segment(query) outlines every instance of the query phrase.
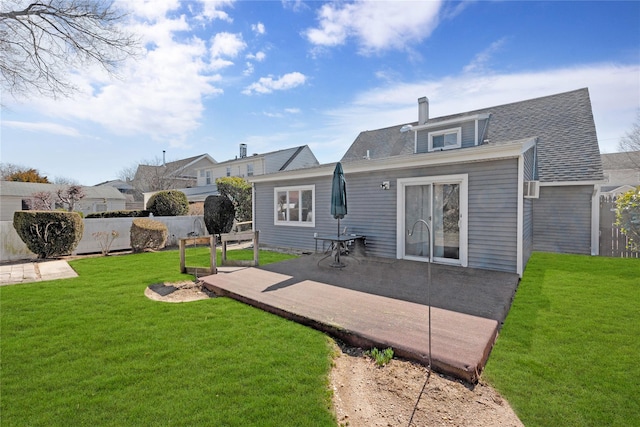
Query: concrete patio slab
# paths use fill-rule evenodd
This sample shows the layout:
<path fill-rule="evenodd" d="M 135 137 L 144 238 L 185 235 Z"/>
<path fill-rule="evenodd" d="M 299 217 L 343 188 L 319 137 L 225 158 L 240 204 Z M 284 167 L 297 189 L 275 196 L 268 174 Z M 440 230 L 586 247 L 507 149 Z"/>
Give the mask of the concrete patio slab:
<path fill-rule="evenodd" d="M 429 352 L 428 306 L 418 303 L 306 279 L 301 279 L 292 275 L 269 271 L 262 268 L 246 268 L 204 277 L 205 287 L 218 294 L 230 297 L 323 331 L 352 345 L 363 347 L 394 348 L 395 355 L 427 364 Z M 472 382 L 476 382 L 497 336 L 500 322 L 497 320 L 431 306 L 431 356 L 433 369 Z M 359 281 L 366 281 L 367 277 L 360 276 Z M 299 266 L 309 261 L 303 260 Z"/>

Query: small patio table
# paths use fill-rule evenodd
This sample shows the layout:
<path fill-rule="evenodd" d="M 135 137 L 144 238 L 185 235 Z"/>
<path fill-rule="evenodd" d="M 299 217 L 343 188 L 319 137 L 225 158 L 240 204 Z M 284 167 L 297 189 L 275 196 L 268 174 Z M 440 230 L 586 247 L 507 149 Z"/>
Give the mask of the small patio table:
<path fill-rule="evenodd" d="M 315 235 L 314 237 L 316 244 L 316 253 L 318 240 L 323 242 L 323 251 L 324 249 L 324 242 L 327 241 L 331 242 L 331 245 L 328 250 L 330 253 L 319 261 L 318 260 L 318 264 L 323 260 L 329 256 L 330 256 L 332 251 L 336 249 L 336 253 L 334 260 L 331 264 L 331 267 L 338 268 L 342 268 L 346 266 L 346 264 L 343 264 L 340 260 L 340 254 L 343 248 L 347 249 L 346 248 L 346 243 L 351 241 L 362 240 L 364 244 L 367 236 L 359 235 L 343 235 Z"/>

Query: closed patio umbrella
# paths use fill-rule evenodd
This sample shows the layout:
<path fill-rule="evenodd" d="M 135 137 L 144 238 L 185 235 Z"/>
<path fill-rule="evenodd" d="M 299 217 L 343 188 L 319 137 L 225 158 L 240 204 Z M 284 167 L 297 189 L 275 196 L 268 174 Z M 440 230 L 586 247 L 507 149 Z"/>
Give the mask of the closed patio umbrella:
<path fill-rule="evenodd" d="M 346 183 L 341 163 L 339 161 L 336 165 L 333 175 L 331 199 L 331 215 L 336 219 L 338 219 L 338 237 L 340 234 L 340 221 L 347 213 L 347 204 Z"/>
<path fill-rule="evenodd" d="M 344 267 L 340 260 L 340 254 L 342 247 L 342 243 L 340 240 L 340 221 L 347 213 L 347 206 L 346 183 L 341 163 L 339 161 L 336 165 L 333 176 L 332 184 L 331 203 L 331 213 L 334 218 L 338 220 L 338 225 L 337 240 L 335 244 L 336 253 L 334 262 L 331 266 L 340 268 Z"/>

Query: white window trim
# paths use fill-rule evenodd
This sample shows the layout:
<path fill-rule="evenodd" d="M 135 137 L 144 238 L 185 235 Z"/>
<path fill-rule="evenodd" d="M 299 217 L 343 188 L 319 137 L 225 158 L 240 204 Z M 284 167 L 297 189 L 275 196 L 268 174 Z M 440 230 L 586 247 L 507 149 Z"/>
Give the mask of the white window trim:
<path fill-rule="evenodd" d="M 456 127 L 458 128 L 453 128 L 436 131 L 430 132 L 428 134 L 428 152 L 435 151 L 441 151 L 461 148 L 461 127 Z M 443 135 L 449 134 L 453 134 L 451 133 L 455 133 L 457 138 L 457 145 L 453 146 L 438 148 L 434 149 L 433 144 L 433 137 Z"/>
<path fill-rule="evenodd" d="M 274 187 L 274 209 L 273 213 L 274 223 L 275 226 L 283 226 L 306 227 L 315 227 L 316 210 L 315 207 L 315 198 L 316 194 L 315 189 L 315 185 L 305 185 L 301 186 Z M 278 220 L 278 193 L 284 191 L 288 192 L 293 191 L 304 191 L 307 190 L 312 190 L 312 216 L 311 221 L 302 221 L 302 219 L 295 222 L 287 220 L 287 221 Z"/>

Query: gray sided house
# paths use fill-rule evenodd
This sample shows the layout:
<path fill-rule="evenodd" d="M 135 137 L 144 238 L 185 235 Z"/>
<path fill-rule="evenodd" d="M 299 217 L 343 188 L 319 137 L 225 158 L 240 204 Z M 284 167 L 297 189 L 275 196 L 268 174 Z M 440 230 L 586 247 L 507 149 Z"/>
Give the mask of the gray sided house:
<path fill-rule="evenodd" d="M 588 89 L 580 90 L 442 117 L 430 118 L 428 99 L 419 99 L 418 122 L 360 133 L 341 160 L 347 181 L 348 213 L 341 223 L 348 233 L 366 235 L 367 254 L 372 256 L 423 261 L 517 273 L 521 275 L 533 250 L 597 255 L 598 249 L 598 186 L 604 177 Z M 322 234 L 337 233 L 337 221 L 330 216 L 331 179 L 335 163 L 306 169 L 254 177 L 254 226 L 263 244 L 312 251 L 315 247 L 314 233 Z"/>
<path fill-rule="evenodd" d="M 603 166 L 604 178 L 606 183 L 601 187 L 601 194 L 611 197 L 618 195 L 631 190 L 640 185 L 640 151 L 632 151 L 630 152 L 609 153 L 601 155 Z"/>
<path fill-rule="evenodd" d="M 247 155 L 247 144 L 240 144 L 239 156 L 234 159 L 217 163 L 212 165 L 208 165 L 198 170 L 197 186 L 210 185 L 214 185 L 216 179 L 224 177 L 240 177 L 248 179 L 254 176 L 315 166 L 319 164 L 315 156 L 308 145 L 299 146 L 266 153 Z"/>
<path fill-rule="evenodd" d="M 20 182 L 0 181 L 0 221 L 13 221 L 13 215 L 15 211 L 24 210 L 29 209 L 29 202 L 35 193 L 46 192 L 53 194 L 53 200 L 56 200 L 55 194 L 60 189 L 65 190 L 69 186 L 63 185 L 38 183 Z M 121 210 L 125 209 L 126 196 L 115 188 L 110 186 L 83 186 L 82 189 L 85 197 L 78 202 L 75 208 L 76 211 L 80 211 L 85 214 L 111 210 Z"/>

